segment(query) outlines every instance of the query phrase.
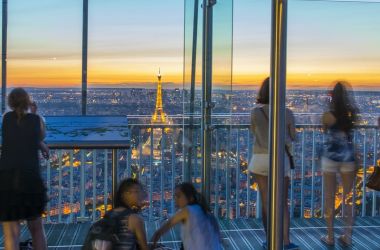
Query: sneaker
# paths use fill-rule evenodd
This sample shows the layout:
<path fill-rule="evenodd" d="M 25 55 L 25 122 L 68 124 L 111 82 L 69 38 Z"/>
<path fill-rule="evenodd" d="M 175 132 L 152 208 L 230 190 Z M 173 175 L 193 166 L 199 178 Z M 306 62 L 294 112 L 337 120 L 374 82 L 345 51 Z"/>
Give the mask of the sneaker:
<path fill-rule="evenodd" d="M 299 248 L 299 246 L 293 243 L 289 243 L 289 244 L 284 246 L 284 250 L 298 250 Z"/>

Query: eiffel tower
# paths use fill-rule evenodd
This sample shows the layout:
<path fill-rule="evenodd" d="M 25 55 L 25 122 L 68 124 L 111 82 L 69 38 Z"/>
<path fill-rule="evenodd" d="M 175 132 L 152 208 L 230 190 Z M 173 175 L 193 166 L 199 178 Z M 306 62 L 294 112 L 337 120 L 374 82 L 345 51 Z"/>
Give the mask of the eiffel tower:
<path fill-rule="evenodd" d="M 154 128 L 152 129 L 151 128 L 147 129 L 147 133 L 153 133 L 153 141 L 152 143 L 150 135 L 147 139 L 143 145 L 143 155 L 149 155 L 151 150 L 151 144 L 153 143 L 153 155 L 153 159 L 157 160 L 160 159 L 160 155 L 161 153 L 160 149 L 161 141 L 163 133 L 167 133 L 171 132 L 171 128 Z M 151 125 L 157 124 L 164 125 L 171 124 L 170 118 L 168 120 L 167 114 L 163 111 L 162 92 L 162 84 L 161 79 L 162 77 L 159 68 L 157 87 L 157 92 L 155 110 L 151 118 Z"/>
<path fill-rule="evenodd" d="M 154 124 L 166 124 L 167 122 L 166 114 L 165 114 L 163 110 L 162 95 L 162 84 L 161 79 L 160 68 L 157 78 L 158 76 L 157 91 L 156 102 L 154 114 L 153 115 L 151 121 Z"/>

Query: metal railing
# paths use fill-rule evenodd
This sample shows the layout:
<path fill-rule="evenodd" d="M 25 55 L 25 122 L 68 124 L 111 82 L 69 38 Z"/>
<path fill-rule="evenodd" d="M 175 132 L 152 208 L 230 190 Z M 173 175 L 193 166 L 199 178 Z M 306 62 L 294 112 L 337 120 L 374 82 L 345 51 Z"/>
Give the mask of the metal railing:
<path fill-rule="evenodd" d="M 191 179 L 197 188 L 201 189 L 201 173 L 200 126 L 193 126 L 193 139 L 186 138 L 186 126 L 177 125 L 167 126 L 147 126 L 135 125 L 131 127 L 131 148 L 121 150 L 100 148 L 92 149 L 88 148 L 56 149 L 52 150 L 50 160 L 42 162 L 42 174 L 46 179 L 50 201 L 47 206 L 46 221 L 51 222 L 73 222 L 81 220 L 95 220 L 112 206 L 112 189 L 120 179 L 127 177 L 137 177 L 144 184 L 147 194 L 147 202 L 142 215 L 148 220 L 162 220 L 176 212 L 173 197 L 175 185 L 183 181 L 185 169 L 188 165 L 187 148 L 193 147 L 191 159 Z M 260 199 L 256 183 L 247 169 L 253 146 L 253 138 L 248 125 L 215 125 L 212 133 L 211 166 L 211 206 L 216 215 L 223 218 L 260 217 Z M 297 125 L 297 139 L 293 146 L 296 168 L 292 171 L 289 198 L 291 217 L 323 217 L 323 182 L 319 159 L 324 137 L 320 126 L 306 125 Z M 357 151 L 359 169 L 355 184 L 355 191 L 350 199 L 357 204 L 355 211 L 358 216 L 379 216 L 378 193 L 365 188 L 365 180 L 376 164 L 379 148 L 379 130 L 373 126 L 363 126 L 356 129 L 354 139 Z M 337 192 L 337 215 L 342 216 L 345 208 L 340 204 L 341 198 Z"/>

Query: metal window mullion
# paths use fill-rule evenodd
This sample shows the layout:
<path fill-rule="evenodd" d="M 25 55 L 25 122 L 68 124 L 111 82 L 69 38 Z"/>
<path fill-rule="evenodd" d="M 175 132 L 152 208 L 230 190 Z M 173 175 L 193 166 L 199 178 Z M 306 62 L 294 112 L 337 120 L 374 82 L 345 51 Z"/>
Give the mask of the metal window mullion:
<path fill-rule="evenodd" d="M 202 193 L 208 203 L 210 204 L 210 200 L 211 194 L 210 190 L 211 186 L 211 139 L 211 124 L 212 102 L 212 60 L 213 38 L 213 7 L 215 3 L 214 0 L 203 0 L 203 39 L 202 43 L 203 47 L 202 52 L 202 115 L 201 124 L 202 134 L 201 138 L 202 158 Z"/>
<path fill-rule="evenodd" d="M 269 151 L 270 155 L 269 188 L 269 212 L 268 216 L 269 220 L 268 227 L 268 248 L 274 250 L 282 250 L 283 246 L 283 219 L 284 211 L 283 209 L 285 200 L 283 194 L 284 174 L 284 170 L 285 144 L 285 120 L 286 76 L 286 47 L 287 25 L 287 0 L 277 1 L 279 0 L 272 0 L 271 45 L 270 89 L 270 130 Z"/>
<path fill-rule="evenodd" d="M 4 113 L 6 109 L 6 98 L 7 78 L 7 39 L 8 19 L 8 0 L 3 0 L 2 3 L 2 80 L 1 105 L 1 109 L 2 113 Z"/>
<path fill-rule="evenodd" d="M 82 115 L 86 115 L 87 113 L 87 69 L 88 49 L 88 0 L 83 0 L 83 13 L 82 34 Z"/>

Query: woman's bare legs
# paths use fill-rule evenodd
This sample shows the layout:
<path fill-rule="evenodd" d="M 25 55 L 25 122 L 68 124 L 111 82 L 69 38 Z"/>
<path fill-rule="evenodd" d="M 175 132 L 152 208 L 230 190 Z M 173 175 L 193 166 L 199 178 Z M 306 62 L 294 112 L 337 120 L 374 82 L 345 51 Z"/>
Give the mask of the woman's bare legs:
<path fill-rule="evenodd" d="M 11 221 L 7 222 L 3 222 L 3 228 L 4 240 L 4 244 L 5 250 L 19 250 L 19 242 L 20 226 L 18 221 Z"/>
<path fill-rule="evenodd" d="M 262 219 L 264 227 L 266 233 L 267 235 L 267 224 L 268 202 L 268 176 L 259 175 L 255 174 L 255 177 L 256 181 L 257 181 L 262 203 Z M 289 181 L 289 177 L 285 177 L 284 184 L 284 195 L 285 199 L 284 208 L 284 244 L 287 245 L 290 243 L 289 234 L 289 228 L 290 218 L 287 200 L 288 195 Z"/>
<path fill-rule="evenodd" d="M 326 239 L 327 243 L 332 244 L 334 243 L 334 228 L 335 208 L 335 204 L 336 182 L 336 173 L 334 172 L 325 172 L 323 173 L 324 183 L 324 208 L 325 212 L 324 216 L 325 216 L 327 227 L 327 237 Z"/>
<path fill-rule="evenodd" d="M 344 216 L 345 224 L 346 228 L 344 236 L 344 239 L 346 243 L 351 244 L 352 229 L 353 223 L 353 209 L 352 211 L 353 206 L 352 205 L 354 201 L 352 200 L 346 199 L 353 190 L 354 180 L 356 175 L 356 171 L 352 171 L 350 172 L 341 172 L 342 181 L 343 189 L 343 200 L 345 207 Z"/>
<path fill-rule="evenodd" d="M 284 236 L 283 241 L 284 239 L 284 245 L 288 245 L 290 242 L 290 217 L 288 203 L 288 196 L 289 186 L 290 182 L 289 177 L 285 177 L 284 182 L 284 220 L 283 224 L 284 228 Z"/>
<path fill-rule="evenodd" d="M 47 250 L 47 244 L 44 230 L 41 218 L 36 218 L 38 219 L 31 220 L 27 222 L 28 228 L 31 233 L 33 246 L 34 249 L 43 250 Z"/>
<path fill-rule="evenodd" d="M 265 232 L 266 232 L 267 235 L 267 216 L 268 206 L 267 208 L 268 202 L 268 176 L 266 176 L 255 174 L 254 176 L 257 182 L 259 191 L 260 193 L 262 208 L 262 212 L 261 217 L 262 215 L 262 220 Z"/>

